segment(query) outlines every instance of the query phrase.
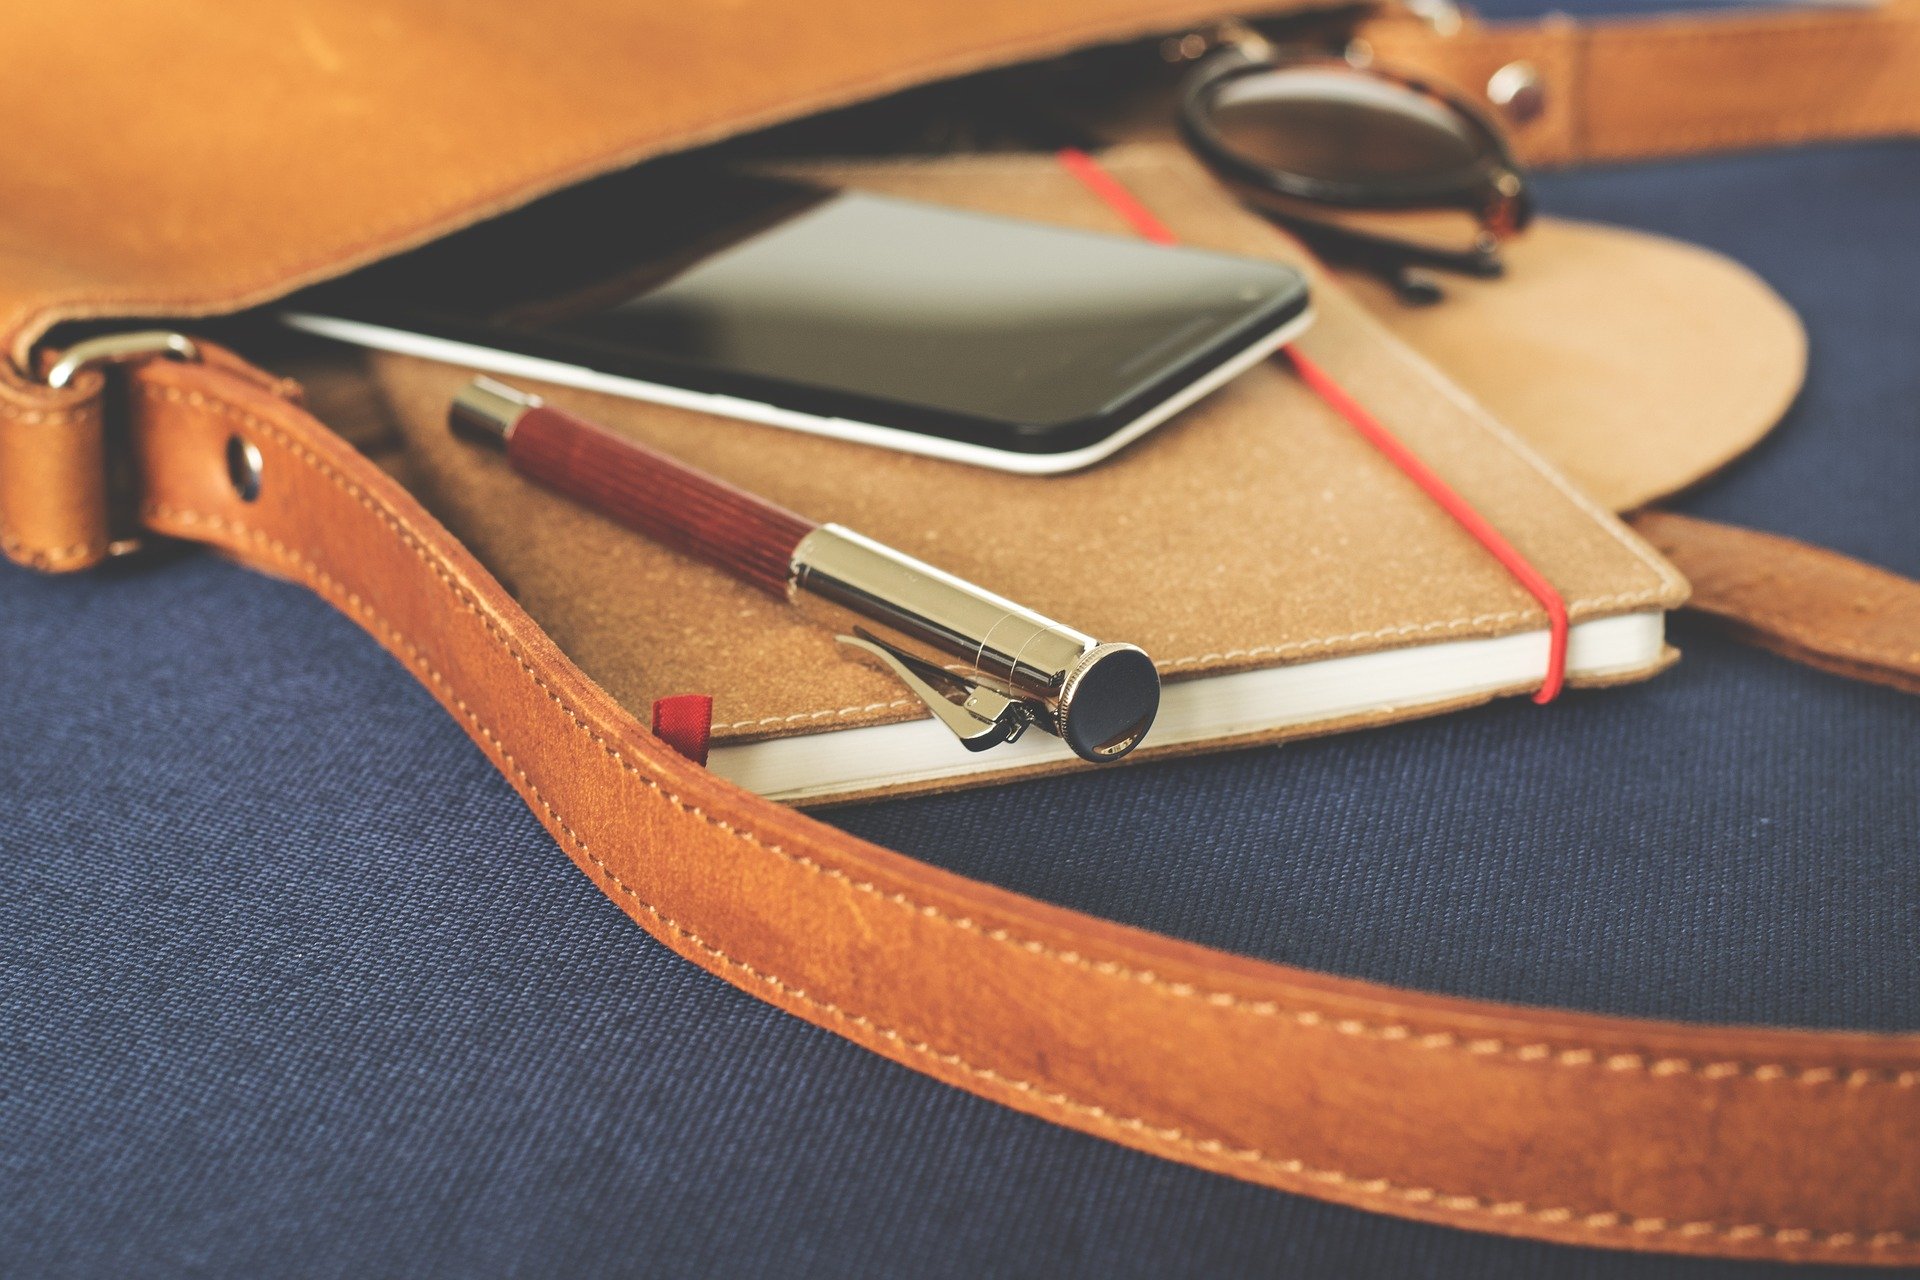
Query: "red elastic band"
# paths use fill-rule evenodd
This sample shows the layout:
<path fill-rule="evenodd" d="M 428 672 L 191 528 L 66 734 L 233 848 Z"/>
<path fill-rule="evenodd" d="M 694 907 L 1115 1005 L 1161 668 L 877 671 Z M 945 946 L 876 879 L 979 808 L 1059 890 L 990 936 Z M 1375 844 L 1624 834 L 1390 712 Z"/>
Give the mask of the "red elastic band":
<path fill-rule="evenodd" d="M 1339 383 L 1292 345 L 1284 352 L 1304 382 L 1490 552 L 1509 573 L 1544 607 L 1550 623 L 1550 650 L 1547 674 L 1533 701 L 1543 704 L 1553 699 L 1563 687 L 1568 633 L 1568 618 L 1564 600 L 1554 587 L 1494 526 L 1361 405 L 1354 400 Z"/>
<path fill-rule="evenodd" d="M 1569 624 L 1565 602 L 1557 590 L 1500 532 L 1317 364 L 1291 345 L 1283 352 L 1306 384 L 1476 540 L 1541 604 L 1549 619 L 1550 645 L 1547 673 L 1533 700 L 1544 705 L 1558 696 L 1564 684 Z M 1060 163 L 1145 238 L 1164 244 L 1178 243 L 1175 233 L 1093 157 L 1074 148 L 1058 152 Z"/>
<path fill-rule="evenodd" d="M 1125 220 L 1140 236 L 1156 242 L 1169 245 L 1179 243 L 1176 234 L 1123 184 L 1090 155 L 1078 149 L 1068 148 L 1057 152 L 1058 161 Z"/>
<path fill-rule="evenodd" d="M 652 732 L 684 757 L 702 766 L 707 763 L 711 731 L 713 699 L 708 695 L 687 694 L 656 699 L 653 705 Z"/>

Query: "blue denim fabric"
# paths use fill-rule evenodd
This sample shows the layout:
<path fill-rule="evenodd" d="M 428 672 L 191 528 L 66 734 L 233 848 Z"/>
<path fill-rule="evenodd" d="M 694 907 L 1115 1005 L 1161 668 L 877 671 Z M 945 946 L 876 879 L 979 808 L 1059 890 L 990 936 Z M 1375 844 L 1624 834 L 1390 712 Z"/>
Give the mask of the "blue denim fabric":
<path fill-rule="evenodd" d="M 0 571 L 0 1276 L 688 1275 L 1738 1277 L 1771 1269 L 1533 1245 L 1396 1222 L 1254 1188 L 1049 1126 L 936 1084 L 762 1005 L 677 959 L 631 924 L 567 862 L 452 722 L 364 635 L 308 595 L 201 555 L 59 581 Z M 1820 1026 L 1920 1027 L 1920 808 L 1912 773 L 1920 700 L 1835 679 L 1681 628 L 1688 661 L 1660 681 L 1538 708 L 1521 703 L 1318 743 L 847 811 L 833 820 L 911 853 L 1042 897 L 1252 954 L 1438 990 L 1626 1012 Z M 1776 437 L 1682 507 L 1814 539 L 1920 575 L 1920 361 L 1919 145 L 1837 147 L 1559 176 L 1544 184 L 1549 209 L 1665 230 L 1731 251 L 1770 278 L 1808 318 L 1816 358 L 1804 401 Z"/>
<path fill-rule="evenodd" d="M 1401 728 L 1157 767 L 1148 784 L 1122 773 L 1096 774 L 1015 791 L 995 806 L 967 796 L 900 802 L 839 816 L 846 828 L 972 875 L 1148 927 L 1269 958 L 1458 993 L 1646 1015 L 1814 1026 L 1920 1028 L 1920 796 L 1912 766 L 1920 700 L 1803 670 L 1679 622 L 1674 633 L 1689 659 L 1648 685 L 1569 697 L 1544 711 L 1521 701 Z M 1806 318 L 1815 352 L 1805 391 L 1786 423 L 1748 457 L 1674 505 L 1686 511 L 1802 537 L 1920 577 L 1920 367 L 1908 351 L 1920 317 L 1920 257 L 1906 243 L 1920 211 L 1920 147 L 1887 142 L 1553 175 L 1541 182 L 1549 210 L 1673 233 L 1752 263 Z"/>

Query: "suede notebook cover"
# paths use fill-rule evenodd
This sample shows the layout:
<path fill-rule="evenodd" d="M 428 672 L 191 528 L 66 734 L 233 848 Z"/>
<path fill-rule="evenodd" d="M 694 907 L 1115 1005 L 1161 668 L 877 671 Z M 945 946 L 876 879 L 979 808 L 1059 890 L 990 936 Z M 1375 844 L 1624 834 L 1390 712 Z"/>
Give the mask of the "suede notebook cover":
<path fill-rule="evenodd" d="M 1493 558 L 1295 378 L 1281 359 L 1262 364 L 1105 463 L 1071 476 L 1020 477 L 575 390 L 537 387 L 551 399 L 819 520 L 841 522 L 1099 637 L 1137 642 L 1156 658 L 1172 694 L 1180 681 L 1529 632 L 1524 674 L 1419 700 L 1368 699 L 1284 724 L 1143 744 L 1134 760 L 1406 718 L 1535 688 L 1546 660 L 1545 613 Z M 587 673 L 642 716 L 654 697 L 700 691 L 715 697 L 715 769 L 739 770 L 743 744 L 923 719 L 925 711 L 886 675 L 845 657 L 831 636 L 747 587 L 626 531 L 512 474 L 498 455 L 447 435 L 443 411 L 467 372 L 411 357 L 366 354 L 366 367 L 407 436 L 409 480 Z M 1672 657 L 1657 636 L 1632 662 L 1583 666 L 1580 624 L 1621 614 L 1652 621 L 1685 599 L 1685 582 L 1652 551 L 1315 270 L 1316 324 L 1299 344 L 1500 529 L 1561 591 L 1576 627 L 1571 683 L 1603 683 L 1652 674 Z M 812 179 L 1126 235 L 1124 221 L 1050 157 L 986 157 L 805 167 Z M 1299 250 L 1174 151 L 1155 147 L 1110 153 L 1106 166 L 1189 245 L 1300 261 Z M 762 789 L 806 801 L 928 790 L 1090 766 L 1020 756 L 1024 742 L 971 757 L 966 776 L 876 777 L 820 790 Z"/>

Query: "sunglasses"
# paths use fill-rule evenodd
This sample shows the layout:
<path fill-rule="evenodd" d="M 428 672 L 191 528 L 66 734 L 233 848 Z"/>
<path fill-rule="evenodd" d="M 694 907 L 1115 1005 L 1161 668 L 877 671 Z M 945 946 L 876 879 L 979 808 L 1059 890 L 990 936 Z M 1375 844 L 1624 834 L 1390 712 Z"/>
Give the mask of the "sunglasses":
<path fill-rule="evenodd" d="M 1429 83 L 1339 56 L 1278 46 L 1244 23 L 1229 23 L 1168 43 L 1169 58 L 1196 63 L 1179 92 L 1179 127 L 1188 145 L 1218 178 L 1328 261 L 1374 273 L 1391 285 L 1404 302 L 1420 306 L 1444 296 L 1433 269 L 1485 278 L 1502 274 L 1501 243 L 1524 229 L 1533 214 L 1528 184 L 1498 127 L 1465 98 Z"/>

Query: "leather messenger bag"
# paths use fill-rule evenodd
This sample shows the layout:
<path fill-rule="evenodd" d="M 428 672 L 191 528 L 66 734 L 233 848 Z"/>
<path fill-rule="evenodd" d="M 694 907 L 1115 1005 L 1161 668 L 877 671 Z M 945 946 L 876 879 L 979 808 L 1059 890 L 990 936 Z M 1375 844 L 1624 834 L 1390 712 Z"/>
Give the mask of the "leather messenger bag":
<path fill-rule="evenodd" d="M 84 570 L 157 535 L 200 543 L 317 592 L 392 652 L 478 744 L 584 874 L 655 938 L 738 988 L 905 1066 L 1021 1111 L 1166 1158 L 1302 1195 L 1460 1228 L 1590 1246 L 1786 1260 L 1920 1265 L 1920 1037 L 1719 1026 L 1599 1016 L 1433 995 L 1252 960 L 1055 907 L 932 867 L 735 788 L 676 754 L 580 669 L 425 504 L 279 369 L 260 370 L 206 341 L 114 336 L 238 312 L 615 169 L 914 86 L 1171 32 L 1223 15 L 1210 0 L 971 0 L 965 4 L 818 0 L 648 7 L 601 0 L 466 4 L 452 22 L 435 6 L 76 2 L 17 9 L 0 113 L 0 539 L 9 558 L 47 573 Z M 1511 28 L 1379 12 L 1359 30 L 1380 57 L 1481 93 L 1500 68 L 1526 61 L 1549 91 L 1514 136 L 1524 159 L 1549 164 L 1676 154 L 1717 147 L 1911 132 L 1920 126 L 1920 2 L 1894 0 L 1880 8 L 1582 26 L 1564 20 Z M 1759 608 L 1745 534 L 1654 516 L 1644 528 L 1694 579 L 1699 601 L 1783 650 L 1912 688 L 1911 584 L 1791 546 L 1767 548 L 1775 579 L 1884 609 Z M 1691 454 L 1677 432 L 1604 497 L 1631 508 L 1718 465 L 1764 430 L 1791 386 Z M 60 365 L 78 333 L 98 363 Z M 236 448 L 265 483 L 236 484 Z M 1554 456 L 1580 475 L 1579 439 Z"/>

